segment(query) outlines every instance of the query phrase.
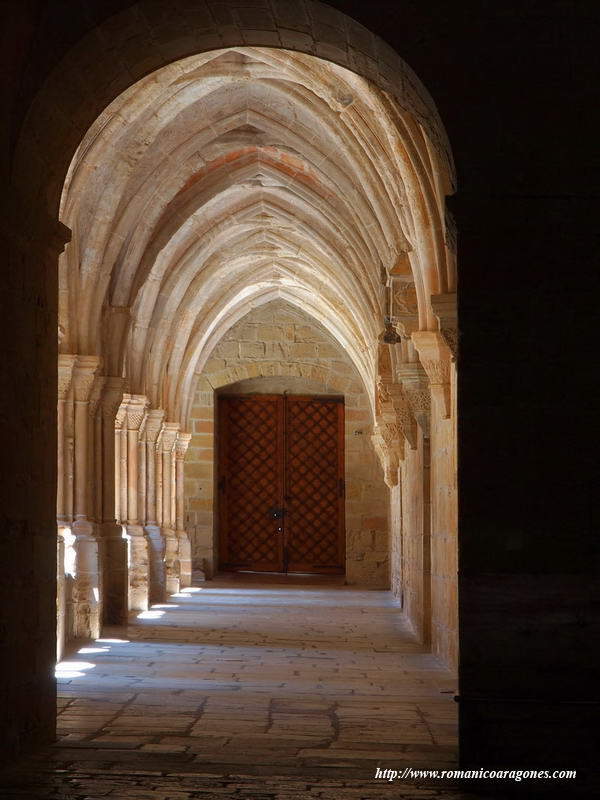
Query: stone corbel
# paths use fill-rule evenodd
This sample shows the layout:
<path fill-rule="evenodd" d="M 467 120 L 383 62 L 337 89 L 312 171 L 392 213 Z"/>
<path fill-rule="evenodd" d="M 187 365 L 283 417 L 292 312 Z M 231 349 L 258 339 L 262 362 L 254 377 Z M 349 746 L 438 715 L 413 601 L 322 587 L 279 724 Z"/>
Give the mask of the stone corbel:
<path fill-rule="evenodd" d="M 451 353 L 440 332 L 420 331 L 412 334 L 412 339 L 418 352 L 421 363 L 429 379 L 432 395 L 438 402 L 444 418 L 448 419 L 451 415 L 450 376 L 451 368 Z"/>
<path fill-rule="evenodd" d="M 409 403 L 408 398 L 402 386 L 397 383 L 390 383 L 386 387 L 394 414 L 395 420 L 402 434 L 408 443 L 411 449 L 416 449 L 417 445 L 417 423 Z"/>
<path fill-rule="evenodd" d="M 390 392 L 391 386 L 380 377 L 377 387 L 377 410 L 374 430 L 371 438 L 378 457 L 384 471 L 385 482 L 391 488 L 397 484 L 399 463 L 404 459 L 404 443 L 405 437 L 399 423 L 398 408 L 399 397 Z"/>
<path fill-rule="evenodd" d="M 383 424 L 375 422 L 373 433 L 371 437 L 375 450 L 384 472 L 384 479 L 387 486 L 392 489 L 398 482 L 398 473 L 400 462 L 404 457 L 403 440 L 399 430 L 396 426 L 384 423 Z"/>
<path fill-rule="evenodd" d="M 412 413 L 417 423 L 422 430 L 425 437 L 430 437 L 430 423 L 431 397 L 429 380 L 425 371 L 419 362 L 405 362 L 396 365 L 396 378 L 402 387 Z"/>
<path fill-rule="evenodd" d="M 434 315 L 437 317 L 440 328 L 440 332 L 451 354 L 452 361 L 455 361 L 458 354 L 458 339 L 459 341 L 457 318 L 457 297 L 456 293 L 446 293 L 448 294 L 435 295 L 431 296 L 431 303 Z"/>

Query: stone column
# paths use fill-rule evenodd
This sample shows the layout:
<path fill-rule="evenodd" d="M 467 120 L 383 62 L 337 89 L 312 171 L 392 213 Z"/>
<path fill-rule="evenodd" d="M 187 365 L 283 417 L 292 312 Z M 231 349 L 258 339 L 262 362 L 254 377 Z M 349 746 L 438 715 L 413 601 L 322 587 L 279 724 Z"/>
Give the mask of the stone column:
<path fill-rule="evenodd" d="M 67 399 L 71 387 L 73 370 L 76 359 L 76 355 L 59 354 L 58 375 L 57 444 L 57 519 L 60 524 L 70 521 L 67 515 L 66 490 L 67 481 L 66 468 L 67 464 L 65 434 L 65 423 Z"/>
<path fill-rule="evenodd" d="M 108 377 L 105 381 L 101 402 L 102 418 L 102 467 L 103 475 L 102 498 L 102 522 L 101 551 L 102 555 L 104 596 L 103 601 L 103 623 L 117 625 L 126 624 L 128 607 L 128 564 L 127 541 L 123 535 L 123 529 L 119 522 L 117 470 L 120 469 L 120 452 L 116 452 L 116 446 L 120 444 L 120 432 L 116 434 L 117 416 L 121 407 L 123 396 L 124 379 L 120 377 Z"/>
<path fill-rule="evenodd" d="M 147 413 L 139 430 L 138 445 L 138 518 L 142 526 L 145 526 L 147 518 L 147 462 L 146 435 Z"/>
<path fill-rule="evenodd" d="M 67 456 L 68 450 L 66 441 L 65 424 L 67 400 L 71 392 L 73 368 L 76 360 L 76 355 L 60 354 L 58 362 L 58 396 L 57 419 L 57 499 L 56 503 L 57 521 L 57 660 L 61 659 L 66 639 L 66 633 L 68 629 L 67 614 L 67 582 L 65 574 L 65 551 L 66 547 L 65 538 L 70 538 L 70 525 L 72 521 L 67 512 L 67 464 L 69 460 Z"/>
<path fill-rule="evenodd" d="M 162 436 L 163 430 L 161 425 L 161 429 L 158 435 L 155 454 L 156 474 L 156 516 L 158 525 L 162 527 L 163 523 L 163 469 L 162 446 Z"/>
<path fill-rule="evenodd" d="M 140 524 L 138 496 L 139 486 L 138 463 L 140 430 L 145 419 L 148 402 L 146 397 L 141 395 L 131 395 L 128 400 L 126 417 L 127 433 L 127 532 L 129 539 L 129 609 L 135 611 L 144 611 L 148 609 L 149 574 L 148 555 L 148 548 L 142 525 Z"/>
<path fill-rule="evenodd" d="M 124 393 L 122 403 L 117 416 L 117 435 L 119 440 L 118 449 L 119 458 L 118 471 L 119 503 L 119 520 L 125 525 L 127 521 L 128 505 L 128 432 L 127 417 L 128 403 L 131 395 Z"/>
<path fill-rule="evenodd" d="M 179 432 L 175 445 L 176 475 L 175 481 L 176 485 L 176 533 L 178 541 L 180 576 L 180 588 L 191 586 L 192 580 L 192 564 L 191 543 L 185 527 L 184 520 L 185 487 L 184 480 L 184 465 L 185 455 L 192 437 L 191 433 Z"/>
<path fill-rule="evenodd" d="M 164 423 L 162 431 L 162 524 L 161 529 L 165 547 L 164 557 L 166 588 L 168 595 L 179 591 L 178 543 L 176 534 L 174 529 L 175 521 L 172 516 L 174 455 L 175 443 L 180 426 L 179 423 Z"/>
<path fill-rule="evenodd" d="M 101 531 L 102 513 L 100 506 L 102 495 L 102 449 L 101 416 L 99 412 L 100 401 L 105 380 L 104 376 L 96 375 L 92 389 L 88 409 L 88 448 L 87 491 L 87 517 L 93 523 L 95 535 L 98 543 L 98 594 L 100 601 L 100 610 L 101 618 L 104 598 Z M 103 619 L 99 618 L 99 627 Z"/>
<path fill-rule="evenodd" d="M 94 381 L 88 408 L 88 494 L 87 499 L 88 517 L 99 523 L 101 519 L 98 507 L 98 502 L 101 498 L 101 458 L 102 450 L 98 410 L 105 377 L 97 375 Z"/>
<path fill-rule="evenodd" d="M 73 376 L 75 403 L 75 471 L 74 512 L 75 519 L 72 530 L 74 536 L 75 564 L 75 581 L 73 589 L 74 633 L 76 638 L 97 638 L 100 633 L 100 577 L 98 543 L 94 524 L 90 518 L 90 510 L 88 506 L 89 492 L 89 437 L 89 404 L 96 373 L 100 365 L 100 359 L 95 356 L 78 356 L 75 364 Z"/>
<path fill-rule="evenodd" d="M 160 526 L 162 519 L 162 478 L 159 483 L 159 471 L 162 476 L 162 448 L 158 449 L 161 431 L 165 414 L 163 409 L 151 409 L 148 413 L 145 426 L 146 470 L 146 516 L 144 529 L 147 537 L 149 553 L 149 576 L 150 580 L 149 597 L 151 603 L 158 603 L 165 602 L 167 596 L 164 557 L 165 548 Z M 160 517 L 158 506 L 160 498 Z"/>

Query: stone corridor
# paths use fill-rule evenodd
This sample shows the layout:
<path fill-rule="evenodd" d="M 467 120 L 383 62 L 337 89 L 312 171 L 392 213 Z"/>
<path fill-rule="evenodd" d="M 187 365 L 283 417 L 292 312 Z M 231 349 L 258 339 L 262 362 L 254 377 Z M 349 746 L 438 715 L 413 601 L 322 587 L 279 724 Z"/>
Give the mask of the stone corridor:
<path fill-rule="evenodd" d="M 66 655 L 57 670 L 59 689 L 58 742 L 6 779 L 1 798 L 177 798 L 242 797 L 265 798 L 344 798 L 458 796 L 453 788 L 421 788 L 372 780 L 377 767 L 452 767 L 456 762 L 456 680 L 414 639 L 389 591 L 360 590 L 318 578 L 238 575 L 198 584 L 131 618 L 128 626 L 106 631 L 102 638 Z"/>

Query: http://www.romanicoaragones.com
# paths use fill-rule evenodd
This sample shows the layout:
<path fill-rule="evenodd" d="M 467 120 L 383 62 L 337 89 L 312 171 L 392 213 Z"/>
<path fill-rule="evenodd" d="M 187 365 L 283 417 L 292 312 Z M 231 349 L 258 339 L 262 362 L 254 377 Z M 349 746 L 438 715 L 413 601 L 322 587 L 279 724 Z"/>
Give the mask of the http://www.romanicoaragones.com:
<path fill-rule="evenodd" d="M 399 770 L 376 767 L 374 778 L 392 782 L 398 780 L 421 780 L 425 779 L 436 780 L 458 780 L 469 779 L 510 780 L 515 781 L 545 779 L 576 779 L 576 770 L 568 770 L 482 769 L 453 769 L 449 770 L 419 769 L 407 766 Z"/>

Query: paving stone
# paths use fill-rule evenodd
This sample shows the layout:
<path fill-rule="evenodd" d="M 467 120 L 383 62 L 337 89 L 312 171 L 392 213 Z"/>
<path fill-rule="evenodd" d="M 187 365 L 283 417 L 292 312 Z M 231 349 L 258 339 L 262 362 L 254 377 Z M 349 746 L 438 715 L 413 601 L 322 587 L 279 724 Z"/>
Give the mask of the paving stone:
<path fill-rule="evenodd" d="M 439 690 L 455 678 L 415 642 L 390 594 L 321 583 L 289 586 L 236 578 L 211 581 L 209 590 L 179 599 L 159 620 L 136 620 L 111 634 L 127 643 L 102 645 L 107 650 L 79 657 L 97 664 L 95 669 L 59 688 L 59 724 L 64 735 L 57 745 L 3 779 L 0 798 L 46 798 L 138 800 L 191 800 L 198 798 L 248 798 L 276 800 L 406 797 L 459 797 L 447 787 L 439 794 L 373 781 L 374 767 L 398 764 L 447 768 L 456 762 L 456 705 L 451 694 Z"/>

